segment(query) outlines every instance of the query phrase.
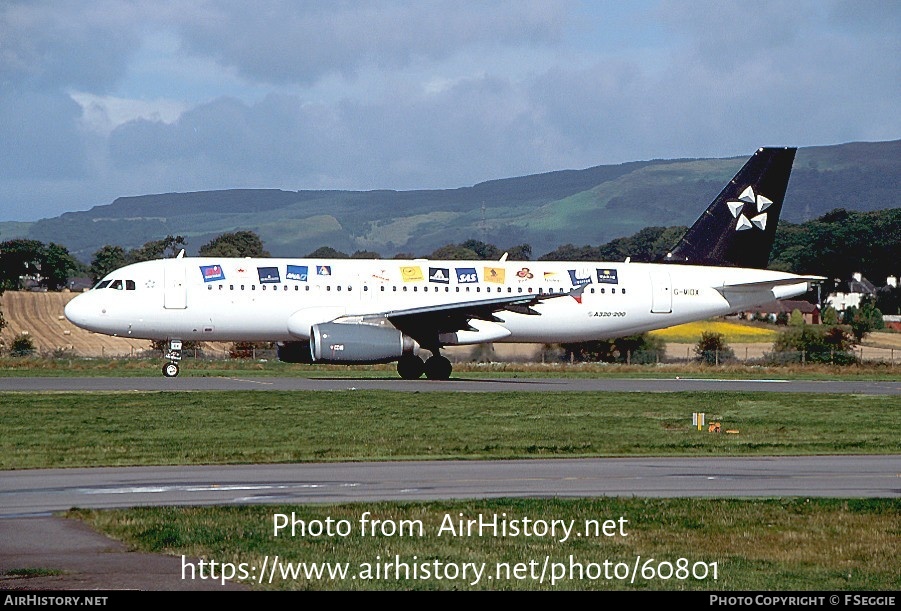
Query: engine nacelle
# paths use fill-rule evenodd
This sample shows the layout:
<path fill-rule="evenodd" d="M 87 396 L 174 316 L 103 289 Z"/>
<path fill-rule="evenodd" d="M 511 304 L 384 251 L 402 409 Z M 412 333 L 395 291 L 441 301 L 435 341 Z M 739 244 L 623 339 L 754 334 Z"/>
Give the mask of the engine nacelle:
<path fill-rule="evenodd" d="M 307 340 L 300 342 L 286 342 L 277 344 L 277 356 L 280 361 L 288 363 L 298 363 L 311 364 L 313 361 L 310 349 L 310 344 Z"/>
<path fill-rule="evenodd" d="M 314 362 L 347 364 L 352 363 L 362 364 L 385 363 L 395 361 L 405 354 L 418 354 L 419 346 L 416 341 L 393 328 L 357 323 L 324 323 L 311 326 L 310 351 Z"/>

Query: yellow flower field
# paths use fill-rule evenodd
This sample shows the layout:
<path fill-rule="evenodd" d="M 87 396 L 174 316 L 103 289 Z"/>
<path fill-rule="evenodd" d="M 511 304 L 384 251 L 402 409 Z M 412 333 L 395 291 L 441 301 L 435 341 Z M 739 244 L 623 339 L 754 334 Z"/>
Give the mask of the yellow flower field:
<path fill-rule="evenodd" d="M 773 342 L 778 335 L 777 331 L 761 327 L 738 323 L 719 320 L 708 320 L 697 322 L 688 323 L 650 332 L 652 336 L 659 337 L 668 342 L 679 343 L 697 343 L 700 339 L 703 331 L 722 333 L 727 343 L 752 343 Z"/>

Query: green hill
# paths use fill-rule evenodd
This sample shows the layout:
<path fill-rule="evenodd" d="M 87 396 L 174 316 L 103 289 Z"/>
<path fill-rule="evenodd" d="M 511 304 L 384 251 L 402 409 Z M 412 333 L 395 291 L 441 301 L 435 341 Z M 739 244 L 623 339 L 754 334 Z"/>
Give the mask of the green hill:
<path fill-rule="evenodd" d="M 174 193 L 117 198 L 113 203 L 30 223 L 0 223 L 0 237 L 22 237 L 61 244 L 85 262 L 101 247 L 107 244 L 133 248 L 168 235 L 186 236 L 191 253 L 220 233 L 244 229 L 257 232 L 273 256 L 302 256 L 323 245 L 347 252 L 370 250 L 389 257 L 401 252 L 424 256 L 440 246 L 473 238 L 505 247 L 528 242 L 536 258 L 563 244 L 601 244 L 649 226 L 690 225 L 746 160 L 746 156 L 726 159 L 654 160 L 496 180 L 458 189 L 405 191 L 286 191 L 266 189 Z M 901 184 L 901 140 L 805 148 L 798 151 L 782 218 L 798 224 L 839 207 L 859 212 L 897 207 L 895 196 Z"/>

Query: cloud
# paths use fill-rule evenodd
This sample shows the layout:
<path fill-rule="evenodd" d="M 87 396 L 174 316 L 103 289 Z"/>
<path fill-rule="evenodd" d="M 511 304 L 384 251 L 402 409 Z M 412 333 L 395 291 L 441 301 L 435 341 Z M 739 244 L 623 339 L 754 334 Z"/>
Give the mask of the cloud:
<path fill-rule="evenodd" d="M 762 145 L 809 145 L 897 138 L 901 128 L 901 4 L 894 2 L 684 2 L 647 0 L 631 3 L 522 1 L 471 2 L 371 1 L 367 2 L 211 1 L 197 3 L 102 0 L 87 4 L 73 1 L 7 2 L 0 9 L 0 139 L 9 144 L 0 156 L 0 220 L 23 220 L 106 203 L 117 195 L 241 187 L 374 189 L 449 188 L 496 178 L 649 158 L 744 155 Z"/>

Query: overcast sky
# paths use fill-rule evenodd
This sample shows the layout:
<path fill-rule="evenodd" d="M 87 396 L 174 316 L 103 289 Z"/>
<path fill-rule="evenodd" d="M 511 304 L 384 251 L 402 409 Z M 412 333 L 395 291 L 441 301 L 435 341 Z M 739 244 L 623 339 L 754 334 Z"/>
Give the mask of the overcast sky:
<path fill-rule="evenodd" d="M 234 188 L 325 189 L 428 189 L 467 186 L 491 179 L 657 158 L 745 156 L 764 145 L 805 146 L 901 139 L 901 1 L 631 0 L 598 1 L 512 0 L 311 1 L 287 0 L 135 0 L 1 0 L 0 21 L 0 220 L 33 220 L 110 203 L 119 196 Z"/>

